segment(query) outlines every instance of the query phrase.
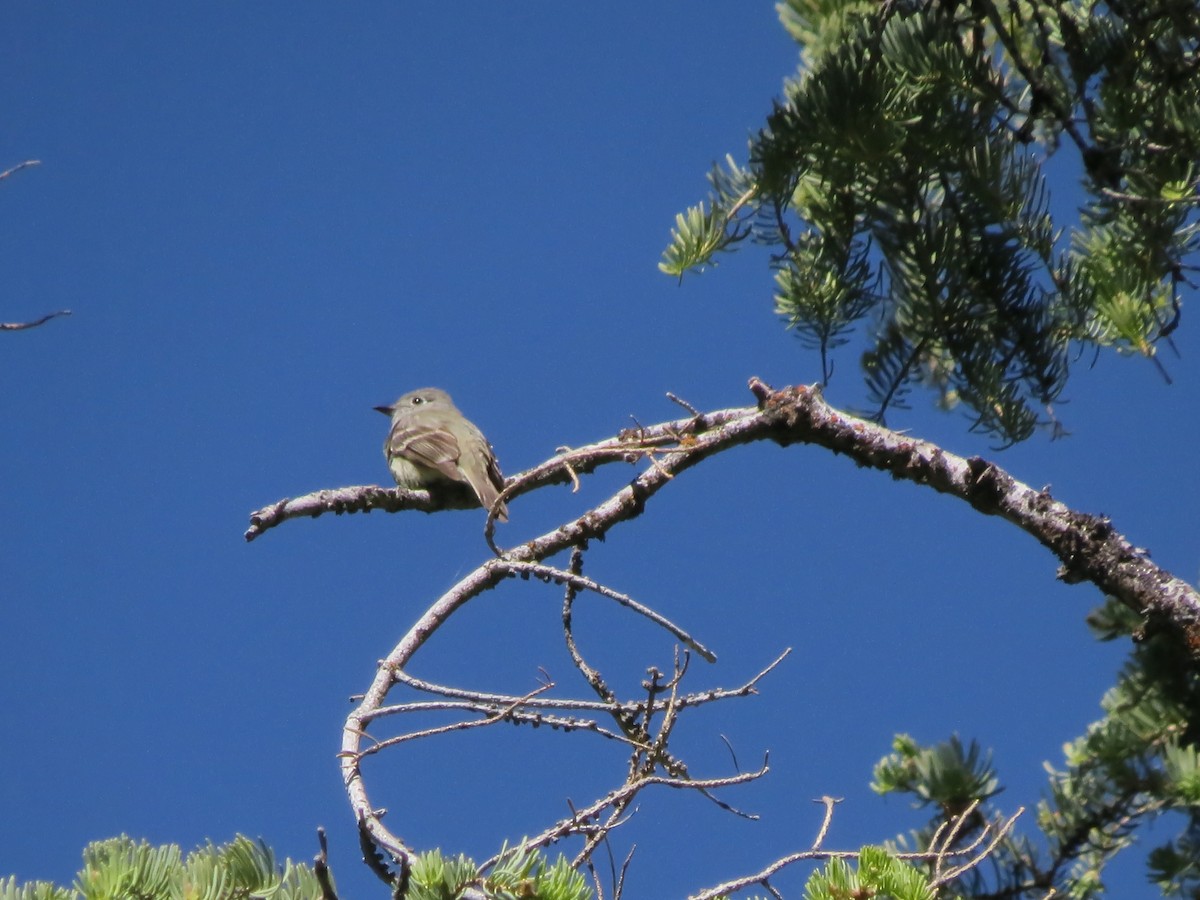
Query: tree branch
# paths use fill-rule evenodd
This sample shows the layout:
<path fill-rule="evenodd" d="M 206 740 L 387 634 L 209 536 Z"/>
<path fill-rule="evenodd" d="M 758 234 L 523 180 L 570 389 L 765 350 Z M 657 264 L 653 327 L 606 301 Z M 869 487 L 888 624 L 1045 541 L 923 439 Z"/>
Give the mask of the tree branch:
<path fill-rule="evenodd" d="M 0 180 L 1 182 L 17 172 L 30 167 L 37 166 L 41 164 L 40 160 L 27 160 L 16 165 L 0 173 Z"/>
<path fill-rule="evenodd" d="M 926 861 L 934 863 L 938 876 L 933 879 L 932 886 L 938 887 L 977 866 L 993 852 L 999 844 L 1013 829 L 1017 820 L 1024 812 L 1023 808 L 1008 819 L 986 824 L 980 836 L 970 847 L 958 850 L 950 850 L 948 842 L 940 842 L 935 839 L 925 851 L 892 853 L 898 859 L 915 862 Z M 826 807 L 826 814 L 818 839 L 810 849 L 796 852 L 778 859 L 757 873 L 734 879 L 691 896 L 688 900 L 717 900 L 756 885 L 767 887 L 770 877 L 794 863 L 806 860 L 859 859 L 860 851 L 828 851 L 819 849 L 820 840 L 827 829 L 833 806 L 832 798 L 821 798 Z M 967 861 L 953 868 L 951 875 L 941 875 L 941 869 L 946 859 L 960 859 L 965 857 Z M 955 819 L 955 828 L 975 811 L 973 806 Z M 975 852 L 985 839 L 989 841 L 983 850 Z"/>
<path fill-rule="evenodd" d="M 1200 595 L 1192 586 L 1155 565 L 1144 552 L 1116 531 L 1109 519 L 1072 510 L 1045 491 L 1032 489 L 982 457 L 962 458 L 926 441 L 910 438 L 868 421 L 838 411 L 826 403 L 816 387 L 794 386 L 775 391 L 756 378 L 749 385 L 760 406 L 723 410 L 621 432 L 617 437 L 559 454 L 508 481 L 504 494 L 508 500 L 549 484 L 571 482 L 573 475 L 590 473 L 601 465 L 652 458 L 656 462 L 605 502 L 543 536 L 501 554 L 511 562 L 536 562 L 605 534 L 619 522 L 639 516 L 648 500 L 676 475 L 718 453 L 746 443 L 769 439 L 783 446 L 798 443 L 819 445 L 850 458 L 857 463 L 962 499 L 978 511 L 1003 518 L 1033 536 L 1061 561 L 1057 576 L 1066 583 L 1093 582 L 1102 592 L 1114 595 L 1157 627 L 1166 622 L 1180 635 L 1194 655 L 1200 656 Z M 466 492 L 392 490 L 370 486 L 321 491 L 282 501 L 252 513 L 247 541 L 290 519 L 327 513 L 412 509 L 424 511 L 479 506 Z M 501 568 L 484 568 L 478 576 L 493 583 L 505 575 Z"/>
<path fill-rule="evenodd" d="M 68 316 L 72 314 L 70 310 L 61 310 L 43 316 L 33 321 L 21 323 L 0 323 L 0 331 L 24 330 L 40 326 L 51 319 L 62 316 Z"/>
<path fill-rule="evenodd" d="M 424 644 L 464 604 L 512 577 L 531 577 L 566 586 L 568 610 L 576 591 L 587 590 L 645 616 L 705 656 L 709 652 L 689 634 L 627 596 L 582 575 L 580 550 L 621 522 L 639 516 L 650 499 L 678 475 L 714 455 L 753 441 L 815 444 L 851 458 L 854 462 L 962 499 L 983 514 L 999 516 L 1032 535 L 1060 559 L 1059 577 L 1070 584 L 1086 580 L 1130 606 L 1156 627 L 1169 626 L 1200 657 L 1200 596 L 1192 587 L 1159 568 L 1115 530 L 1108 519 L 1071 510 L 1044 490 L 1036 491 L 981 457 L 964 458 L 831 408 L 816 387 L 795 386 L 776 391 L 754 378 L 748 384 L 759 405 L 725 410 L 623 431 L 613 438 L 559 454 L 508 481 L 502 495 L 506 501 L 552 483 L 575 483 L 579 476 L 611 462 L 649 462 L 632 481 L 599 505 L 547 532 L 508 550 L 493 542 L 495 520 L 489 516 L 484 533 L 495 554 L 437 599 L 417 620 L 379 667 L 370 687 L 345 722 L 340 758 L 346 790 L 365 838 L 399 862 L 403 877 L 412 851 L 381 822 L 382 812 L 370 804 L 361 767 L 365 756 L 410 738 L 394 738 L 364 750 L 365 727 L 385 713 L 414 711 L 419 705 L 383 706 L 389 692 L 398 683 L 416 684 L 405 669 Z M 565 710 L 604 710 L 619 727 L 605 737 L 625 739 L 632 753 L 626 783 L 539 835 L 531 846 L 576 834 L 585 837 L 584 860 L 625 817 L 637 793 L 654 784 L 706 791 L 759 777 L 767 771 L 707 780 L 693 779 L 667 749 L 667 739 L 682 708 L 715 699 L 713 692 L 678 695 L 678 683 L 686 666 L 677 657 L 674 676 L 664 683 L 652 668 L 646 702 L 634 706 L 610 693 L 592 701 L 565 700 Z M 369 486 L 317 492 L 254 512 L 247 540 L 293 517 L 357 511 L 478 507 L 478 500 L 464 492 L 388 490 Z M 544 716 L 549 698 L 474 695 L 439 688 L 466 700 L 481 719 L 430 730 L 429 734 Z M 771 873 L 798 860 L 843 856 L 814 848 L 785 858 L 741 884 L 764 883 Z M 574 548 L 570 571 L 545 565 L 541 561 Z M 586 722 L 579 730 L 597 730 L 596 722 Z M 657 733 L 650 732 L 651 719 L 657 719 Z"/>

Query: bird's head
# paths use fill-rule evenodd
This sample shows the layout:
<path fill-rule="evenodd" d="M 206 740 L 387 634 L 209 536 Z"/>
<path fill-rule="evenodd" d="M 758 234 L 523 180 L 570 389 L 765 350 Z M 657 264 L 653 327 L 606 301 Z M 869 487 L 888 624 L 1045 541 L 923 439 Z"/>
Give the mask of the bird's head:
<path fill-rule="evenodd" d="M 454 408 L 451 398 L 445 391 L 437 388 L 422 388 L 407 393 L 402 396 L 390 406 L 378 406 L 373 409 L 391 417 L 399 410 L 409 408 L 415 409 L 430 406 L 446 408 Z"/>

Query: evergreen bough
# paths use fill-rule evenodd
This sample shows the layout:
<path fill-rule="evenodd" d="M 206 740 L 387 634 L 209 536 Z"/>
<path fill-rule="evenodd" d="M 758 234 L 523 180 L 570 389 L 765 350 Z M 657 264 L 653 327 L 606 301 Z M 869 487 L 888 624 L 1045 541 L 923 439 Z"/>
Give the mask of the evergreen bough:
<path fill-rule="evenodd" d="M 745 238 L 771 247 L 776 282 L 775 309 L 807 344 L 819 350 L 824 383 L 833 375 L 832 351 L 861 331 L 867 345 L 861 359 L 875 416 L 901 405 L 915 382 L 934 388 L 943 406 L 966 405 L 976 428 L 1010 444 L 1028 438 L 1039 424 L 1054 422 L 1051 406 L 1065 387 L 1070 364 L 1092 347 L 1155 357 L 1157 347 L 1177 326 L 1197 244 L 1197 188 L 1200 183 L 1200 15 L 1193 0 L 968 0 L 788 0 L 777 5 L 782 22 L 801 48 L 801 69 L 750 144 L 746 166 L 729 158 L 711 171 L 709 199 L 680 214 L 659 268 L 676 277 L 704 267 Z M 1078 212 L 1053 207 L 1050 184 L 1080 172 L 1087 201 Z M 1074 154 L 1074 164 L 1056 156 L 1064 146 Z"/>

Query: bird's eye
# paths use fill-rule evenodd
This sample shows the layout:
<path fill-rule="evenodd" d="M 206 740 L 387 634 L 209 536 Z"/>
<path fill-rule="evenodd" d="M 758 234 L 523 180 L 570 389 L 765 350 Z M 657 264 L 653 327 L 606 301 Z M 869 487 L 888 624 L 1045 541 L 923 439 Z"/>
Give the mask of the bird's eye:
<path fill-rule="evenodd" d="M 411 401 L 413 405 L 420 405 L 425 402 L 423 397 L 414 397 Z"/>

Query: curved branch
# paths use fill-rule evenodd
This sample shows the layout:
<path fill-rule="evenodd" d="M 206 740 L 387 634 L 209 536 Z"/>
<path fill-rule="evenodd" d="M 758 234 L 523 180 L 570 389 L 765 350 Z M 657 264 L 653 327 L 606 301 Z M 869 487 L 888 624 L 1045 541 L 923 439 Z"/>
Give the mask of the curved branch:
<path fill-rule="evenodd" d="M 0 173 L 0 182 L 14 174 L 24 169 L 40 165 L 40 160 L 26 160 Z"/>
<path fill-rule="evenodd" d="M 528 573 L 541 579 L 568 586 L 573 589 L 590 591 L 612 600 L 651 621 L 671 634 L 710 663 L 716 662 L 716 655 L 684 630 L 653 610 L 628 596 L 580 574 L 548 566 L 517 562 L 507 562 L 507 566 L 514 574 L 521 575 Z"/>
<path fill-rule="evenodd" d="M 35 320 L 28 322 L 0 323 L 0 331 L 9 331 L 30 329 L 37 327 L 54 318 L 71 315 L 71 310 L 60 310 L 43 316 Z M 24 169 L 41 165 L 40 160 L 26 160 L 0 173 L 0 183 L 14 174 Z"/>
<path fill-rule="evenodd" d="M 43 316 L 33 321 L 21 323 L 0 323 L 0 330 L 6 331 L 17 330 L 23 330 L 37 327 L 54 318 L 64 316 L 68 316 L 72 314 L 70 310 L 60 310 Z"/>
<path fill-rule="evenodd" d="M 962 458 L 926 441 L 910 438 L 868 421 L 838 411 L 825 402 L 817 387 L 793 386 L 776 391 L 753 378 L 749 384 L 760 406 L 723 410 L 622 432 L 616 437 L 558 455 L 509 481 L 504 497 L 515 497 L 549 484 L 571 482 L 573 474 L 588 473 L 605 464 L 653 457 L 655 463 L 605 502 L 543 536 L 501 554 L 511 562 L 536 562 L 605 534 L 619 522 L 639 516 L 646 502 L 676 475 L 718 453 L 753 441 L 770 440 L 785 446 L 795 443 L 814 444 L 847 456 L 857 463 L 962 499 L 982 513 L 1003 518 L 1033 536 L 1060 560 L 1058 577 L 1068 584 L 1089 581 L 1156 624 L 1166 622 L 1181 636 L 1193 654 L 1200 657 L 1200 592 L 1159 567 L 1115 529 L 1108 518 L 1074 511 L 1043 490 L 1035 490 L 981 457 Z M 253 512 L 247 541 L 288 519 L 331 512 L 414 509 L 430 511 L 479 505 L 470 497 L 449 492 L 387 490 L 375 486 L 316 492 Z M 490 568 L 479 576 L 494 582 L 505 575 Z"/>
<path fill-rule="evenodd" d="M 568 483 L 610 462 L 651 462 L 633 480 L 602 503 L 546 533 L 505 551 L 492 541 L 493 520 L 485 528 L 496 556 L 484 562 L 430 606 L 380 665 L 371 686 L 345 722 L 340 760 L 347 793 L 365 836 L 398 861 L 406 873 L 411 851 L 381 823 L 381 814 L 368 800 L 361 767 L 366 724 L 379 716 L 390 688 L 409 677 L 404 670 L 418 650 L 464 603 L 510 578 L 528 575 L 595 592 L 633 608 L 628 598 L 576 573 L 541 565 L 544 559 L 604 537 L 617 523 L 640 516 L 648 501 L 679 474 L 718 453 L 755 441 L 814 444 L 847 456 L 860 464 L 959 498 L 983 514 L 999 516 L 1032 535 L 1060 559 L 1058 576 L 1067 583 L 1090 581 L 1158 626 L 1166 624 L 1200 657 L 1200 596 L 1191 586 L 1158 567 L 1114 529 L 1109 519 L 1073 511 L 1044 490 L 1036 491 L 981 457 L 964 458 L 837 410 L 825 402 L 818 387 L 793 386 L 776 391 L 754 378 L 748 383 L 758 407 L 723 410 L 622 432 L 613 438 L 559 454 L 507 482 L 503 496 L 507 500 L 551 483 Z M 247 540 L 293 517 L 329 512 L 477 507 L 475 498 L 449 492 L 387 490 L 371 486 L 318 492 L 254 512 Z M 641 762 L 647 770 L 588 809 L 583 819 L 607 809 L 609 820 L 590 826 L 589 848 L 597 843 L 596 836 L 617 824 L 636 792 L 650 784 L 698 787 L 727 785 L 729 780 L 704 781 L 651 774 L 659 760 L 657 741 Z M 517 713 L 520 702 L 490 709 L 489 724 Z M 836 854 L 810 850 L 778 861 L 777 867 L 806 858 L 828 858 Z M 561 835 L 582 821 L 577 814 L 545 834 Z M 663 716 L 671 721 L 678 706 L 673 682 Z M 659 621 L 677 637 L 699 648 L 682 630 Z"/>

